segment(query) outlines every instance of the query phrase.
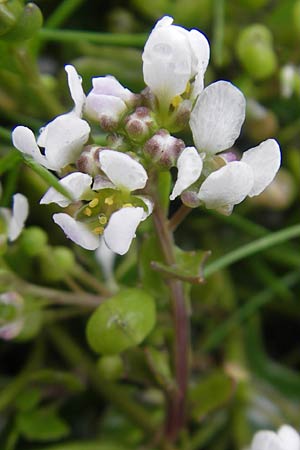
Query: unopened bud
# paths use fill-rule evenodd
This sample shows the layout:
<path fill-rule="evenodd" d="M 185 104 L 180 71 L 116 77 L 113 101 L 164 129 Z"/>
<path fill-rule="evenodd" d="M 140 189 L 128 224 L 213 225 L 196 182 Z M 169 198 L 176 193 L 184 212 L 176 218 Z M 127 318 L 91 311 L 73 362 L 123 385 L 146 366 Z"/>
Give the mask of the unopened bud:
<path fill-rule="evenodd" d="M 108 356 L 103 356 L 98 360 L 97 367 L 102 377 L 107 380 L 111 381 L 115 381 L 119 379 L 122 375 L 123 373 L 123 363 L 122 358 L 118 355 L 106 355 Z"/>
<path fill-rule="evenodd" d="M 183 203 L 185 205 L 191 208 L 195 208 L 199 206 L 201 203 L 201 202 L 196 191 L 188 190 L 186 191 L 184 191 L 181 195 L 181 200 Z"/>
<path fill-rule="evenodd" d="M 71 275 L 75 267 L 75 260 L 74 255 L 72 251 L 66 247 L 60 246 L 56 247 L 50 247 L 40 255 L 40 267 L 42 275 L 44 279 L 50 282 L 56 282 L 64 280 L 66 276 Z"/>
<path fill-rule="evenodd" d="M 21 14 L 23 9 L 23 4 L 18 0 L 9 0 L 5 1 L 1 0 L 0 3 L 0 36 L 3 36 L 11 30 L 16 24 Z"/>
<path fill-rule="evenodd" d="M 26 40 L 32 38 L 37 32 L 41 28 L 43 21 L 43 17 L 41 12 L 38 6 L 33 3 L 29 3 L 25 5 L 22 13 L 19 18 L 16 24 L 9 32 L 4 35 L 4 39 L 6 40 L 18 42 Z"/>
<path fill-rule="evenodd" d="M 150 139 L 146 143 L 144 147 L 144 151 L 147 156 L 149 156 L 154 163 L 158 163 L 162 166 L 168 168 L 176 165 L 176 162 L 180 154 L 185 147 L 185 143 L 180 139 L 171 136 L 167 130 L 161 129 Z"/>
<path fill-rule="evenodd" d="M 237 53 L 240 60 L 245 69 L 251 77 L 258 80 L 262 80 L 268 78 L 275 72 L 277 65 L 277 60 L 276 55 L 273 49 L 273 40 L 271 32 L 264 25 L 254 24 L 244 29 L 238 38 L 237 47 Z"/>
<path fill-rule="evenodd" d="M 155 121 L 151 114 L 151 111 L 146 107 L 138 107 L 135 112 L 131 114 L 126 118 L 125 125 L 125 129 L 129 137 L 134 141 L 138 142 L 142 142 L 149 138 L 152 133 L 158 128 Z"/>
<path fill-rule="evenodd" d="M 36 256 L 42 252 L 47 244 L 48 238 L 47 233 L 42 229 L 36 226 L 32 226 L 25 229 L 22 234 L 20 241 L 20 245 L 22 249 L 27 255 L 32 257 Z"/>
<path fill-rule="evenodd" d="M 94 176 L 98 174 L 100 169 L 99 160 L 99 153 L 102 147 L 89 145 L 89 146 L 84 147 L 84 149 L 79 158 L 76 162 L 76 165 L 79 171 L 86 173 L 92 176 Z"/>

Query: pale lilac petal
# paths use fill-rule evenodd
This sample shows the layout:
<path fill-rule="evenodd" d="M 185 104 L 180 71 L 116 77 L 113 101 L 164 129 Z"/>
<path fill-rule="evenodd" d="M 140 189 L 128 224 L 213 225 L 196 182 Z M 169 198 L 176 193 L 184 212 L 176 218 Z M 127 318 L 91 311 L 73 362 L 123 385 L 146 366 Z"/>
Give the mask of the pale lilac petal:
<path fill-rule="evenodd" d="M 71 112 L 57 117 L 46 126 L 47 134 L 45 145 L 45 154 L 49 162 L 58 170 L 71 163 L 74 163 L 82 151 L 84 145 L 87 141 L 90 133 L 90 128 L 87 122 L 77 117 L 75 113 Z"/>
<path fill-rule="evenodd" d="M 35 137 L 33 133 L 29 128 L 22 126 L 18 126 L 13 130 L 12 135 L 12 140 L 13 144 L 19 151 L 32 157 L 35 161 L 49 169 L 54 169 L 54 168 L 44 155 L 42 155 L 36 141 Z"/>
<path fill-rule="evenodd" d="M 276 433 L 271 431 L 261 431 L 257 433 L 256 433 L 253 439 L 250 450 L 291 450 L 287 448 L 282 444 L 280 439 Z"/>
<path fill-rule="evenodd" d="M 144 209 L 140 207 L 125 207 L 112 214 L 112 215 L 104 231 L 104 235 L 103 235 L 106 245 L 114 252 L 121 255 L 125 254 L 128 250 L 131 244 L 132 240 L 135 236 L 136 229 L 141 221 L 144 214 Z"/>
<path fill-rule="evenodd" d="M 70 65 L 66 65 L 65 67 L 65 71 L 67 72 L 68 79 L 68 83 L 70 91 L 71 96 L 74 102 L 75 106 L 74 112 L 80 117 L 81 117 L 82 112 L 85 101 L 85 95 L 82 86 L 82 80 L 80 76 L 78 74 L 74 66 Z"/>
<path fill-rule="evenodd" d="M 281 426 L 277 433 L 284 446 L 285 450 L 300 450 L 300 438 L 299 434 L 295 429 L 288 425 L 285 425 Z"/>
<path fill-rule="evenodd" d="M 91 176 L 87 174 L 79 172 L 75 172 L 66 176 L 58 182 L 69 192 L 72 199 L 73 200 L 69 199 L 52 187 L 47 191 L 40 201 L 40 204 L 46 204 L 55 203 L 62 207 L 66 207 L 72 203 L 72 201 L 76 201 L 80 200 L 84 198 L 84 194 L 89 192 L 92 181 L 93 181 Z"/>
<path fill-rule="evenodd" d="M 99 120 L 103 117 L 106 117 L 113 121 L 117 122 L 124 113 L 126 112 L 127 108 L 126 104 L 121 98 L 109 95 L 96 94 L 92 91 L 87 97 L 85 107 L 85 113 L 90 117 L 95 120 Z"/>
<path fill-rule="evenodd" d="M 99 154 L 99 159 L 101 168 L 111 181 L 120 189 L 131 191 L 144 188 L 148 178 L 146 171 L 142 165 L 127 154 L 112 150 L 102 150 Z"/>
<path fill-rule="evenodd" d="M 145 45 L 143 55 L 143 72 L 145 82 L 161 102 L 169 104 L 175 96 L 181 94 L 185 91 L 187 84 L 191 77 L 192 63 L 191 47 L 187 35 L 187 31 L 180 27 L 171 25 L 172 20 L 168 17 L 162 19 L 152 31 Z"/>
<path fill-rule="evenodd" d="M 272 139 L 268 139 L 256 147 L 250 149 L 243 154 L 241 161 L 247 164 L 252 168 L 254 177 L 254 183 L 252 188 L 248 195 L 251 197 L 258 195 L 272 182 L 279 169 L 281 161 L 281 155 L 280 148 L 276 140 Z"/>
<path fill-rule="evenodd" d="M 82 223 L 76 220 L 67 214 L 63 213 L 53 214 L 53 219 L 56 224 L 60 226 L 68 238 L 80 246 L 88 250 L 95 250 L 99 245 L 99 236 L 94 234 Z"/>
<path fill-rule="evenodd" d="M 178 172 L 177 180 L 175 184 L 171 195 L 170 196 L 170 200 L 174 200 L 178 196 L 186 189 L 194 183 L 200 176 L 202 170 L 203 164 L 202 160 L 197 150 L 193 147 L 186 147 L 183 151 L 179 157 L 177 162 Z"/>
<path fill-rule="evenodd" d="M 196 147 L 200 150 L 212 153 L 214 154 L 231 147 L 239 135 L 245 116 L 245 99 L 241 91 L 228 82 L 224 81 L 219 81 L 210 85 L 203 90 L 199 96 L 193 109 L 191 115 L 190 123 Z"/>
<path fill-rule="evenodd" d="M 253 172 L 249 165 L 242 162 L 234 161 L 211 173 L 202 184 L 198 195 L 199 199 L 203 201 L 208 209 L 224 207 L 224 206 L 237 204 L 244 200 L 252 188 L 253 184 Z"/>
<path fill-rule="evenodd" d="M 29 210 L 29 206 L 27 198 L 23 194 L 18 193 L 13 196 L 13 206 L 12 211 L 11 218 L 8 225 L 8 240 L 12 241 L 16 240 L 19 236 L 24 227 L 25 222 L 28 216 Z"/>

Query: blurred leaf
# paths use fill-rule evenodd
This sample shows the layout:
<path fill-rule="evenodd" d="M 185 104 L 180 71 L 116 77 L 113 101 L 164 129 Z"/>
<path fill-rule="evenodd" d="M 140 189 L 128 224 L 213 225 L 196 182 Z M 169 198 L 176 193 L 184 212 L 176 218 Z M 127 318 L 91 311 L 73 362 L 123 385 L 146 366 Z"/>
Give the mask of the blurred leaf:
<path fill-rule="evenodd" d="M 35 441 L 43 441 L 54 440 L 59 439 L 65 437 L 69 434 L 69 427 L 64 420 L 59 417 L 56 412 L 53 408 L 45 408 L 28 412 L 19 415 L 17 421 L 19 429 L 23 436 L 30 440 Z"/>
<path fill-rule="evenodd" d="M 233 391 L 233 383 L 230 377 L 220 370 L 216 370 L 209 375 L 203 378 L 194 386 L 189 390 L 189 398 L 191 405 L 191 411 L 192 415 L 196 420 L 200 420 L 204 416 L 225 405 L 231 398 Z"/>
<path fill-rule="evenodd" d="M 7 154 L 0 158 L 0 175 L 2 175 L 6 172 L 12 169 L 18 164 L 22 161 L 22 158 L 19 151 L 11 149 Z"/>
<path fill-rule="evenodd" d="M 81 380 L 75 375 L 71 373 L 56 370 L 48 369 L 43 369 L 45 370 L 40 370 L 32 374 L 31 378 L 32 380 L 44 383 L 57 384 L 61 385 L 68 389 L 72 391 L 78 391 L 83 390 L 84 386 Z"/>
<path fill-rule="evenodd" d="M 145 292 L 139 289 L 124 289 L 114 296 L 110 298 L 100 305 L 92 315 L 89 320 L 87 327 L 87 338 L 90 345 L 94 351 L 104 354 L 116 354 L 121 352 L 128 348 L 136 346 L 142 342 L 152 329 L 156 321 L 155 304 L 152 296 Z"/>
<path fill-rule="evenodd" d="M 24 412 L 32 410 L 38 405 L 41 399 L 41 389 L 34 387 L 28 387 L 28 388 L 19 394 L 16 400 L 16 406 L 20 411 L 24 411 Z"/>
<path fill-rule="evenodd" d="M 35 450 L 126 450 L 126 446 L 125 448 L 123 444 L 116 444 L 108 441 L 104 443 L 102 439 L 101 442 L 95 442 L 86 441 L 70 443 L 61 444 L 45 448 L 39 448 Z"/>

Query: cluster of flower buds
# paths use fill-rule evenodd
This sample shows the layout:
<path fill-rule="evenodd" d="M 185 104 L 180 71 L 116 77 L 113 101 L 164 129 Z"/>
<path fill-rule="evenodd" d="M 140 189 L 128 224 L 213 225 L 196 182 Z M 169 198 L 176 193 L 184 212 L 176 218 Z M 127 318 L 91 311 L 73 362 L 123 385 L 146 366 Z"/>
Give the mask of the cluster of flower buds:
<path fill-rule="evenodd" d="M 68 210 L 54 215 L 54 220 L 71 240 L 87 249 L 94 250 L 104 243 L 113 252 L 123 254 L 127 252 L 139 224 L 149 216 L 155 206 L 151 197 L 155 173 L 177 167 L 177 176 L 170 197 L 170 201 L 180 196 L 183 203 L 190 207 L 202 205 L 230 214 L 234 206 L 247 197 L 257 196 L 271 183 L 280 165 L 280 150 L 276 141 L 270 138 L 259 145 L 244 152 L 240 160 L 231 148 L 239 135 L 244 121 L 246 102 L 242 93 L 228 81 L 217 81 L 204 88 L 204 76 L 209 60 L 210 48 L 206 37 L 197 30 L 188 31 L 180 26 L 173 25 L 173 19 L 167 16 L 159 20 L 146 42 L 143 54 L 143 75 L 147 87 L 138 95 L 131 92 L 111 76 L 93 78 L 91 92 L 86 96 L 82 89 L 81 80 L 73 66 L 67 64 L 66 69 L 71 96 L 74 102 L 74 109 L 70 112 L 57 117 L 43 128 L 37 140 L 30 129 L 19 125 L 13 132 L 13 143 L 16 148 L 35 159 L 38 163 L 62 176 L 60 183 L 69 193 L 69 199 L 51 187 L 41 199 L 42 204 L 55 203 Z M 95 122 L 107 133 L 107 146 L 95 146 L 88 121 Z M 173 133 L 187 132 L 189 128 L 195 144 L 189 147 Z"/>

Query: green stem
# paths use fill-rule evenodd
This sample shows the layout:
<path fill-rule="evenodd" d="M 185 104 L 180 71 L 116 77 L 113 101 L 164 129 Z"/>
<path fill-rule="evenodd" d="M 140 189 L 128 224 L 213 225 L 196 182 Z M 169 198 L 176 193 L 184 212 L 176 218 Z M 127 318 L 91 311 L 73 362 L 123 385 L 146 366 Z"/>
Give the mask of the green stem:
<path fill-rule="evenodd" d="M 84 2 L 84 0 L 65 0 L 61 2 L 60 3 L 53 13 L 49 16 L 45 23 L 45 27 L 48 28 L 57 28 L 69 18 Z"/>
<path fill-rule="evenodd" d="M 80 367 L 87 375 L 93 387 L 100 395 L 118 408 L 134 423 L 143 429 L 145 433 L 150 435 L 155 433 L 155 425 L 151 417 L 146 410 L 137 403 L 133 401 L 123 387 L 114 383 L 109 382 L 102 378 L 97 368 L 92 361 L 77 344 L 70 337 L 63 329 L 57 326 L 53 326 L 49 330 L 50 337 L 55 345 L 57 350 L 68 363 L 72 366 Z"/>
<path fill-rule="evenodd" d="M 5 128 L 1 126 L 0 127 L 0 136 L 1 138 L 7 140 L 5 141 L 11 142 L 11 134 L 10 130 L 8 130 Z"/>
<path fill-rule="evenodd" d="M 300 225 L 296 225 L 277 232 L 275 232 L 236 249 L 219 258 L 206 266 L 204 270 L 204 276 L 207 277 L 218 271 L 227 267 L 238 261 L 247 257 L 293 238 L 300 236 Z"/>
<path fill-rule="evenodd" d="M 185 422 L 186 410 L 186 397 L 188 380 L 189 364 L 189 320 L 185 302 L 183 284 L 180 280 L 170 279 L 167 282 L 171 295 L 175 335 L 174 348 L 174 357 L 175 375 L 177 387 L 175 392 L 168 399 L 168 408 L 166 422 L 166 436 L 172 442 L 176 440 Z M 171 265 L 175 263 L 173 236 L 168 227 L 168 221 L 158 201 L 153 213 L 153 219 L 166 264 Z"/>
<path fill-rule="evenodd" d="M 78 279 L 81 283 L 87 285 L 101 295 L 108 296 L 112 295 L 108 288 L 103 284 L 95 277 L 89 272 L 81 266 L 77 265 L 74 272 L 74 277 Z"/>
<path fill-rule="evenodd" d="M 88 32 L 76 30 L 54 30 L 45 28 L 40 30 L 39 37 L 43 40 L 49 41 L 64 42 L 69 42 L 73 43 L 78 41 L 96 43 L 96 44 L 105 45 L 128 47 L 129 46 L 142 48 L 146 42 L 147 36 L 146 34 L 114 34 L 106 33 Z"/>
<path fill-rule="evenodd" d="M 183 221 L 190 213 L 193 210 L 185 205 L 183 203 L 173 215 L 169 221 L 169 228 L 171 232 L 174 232 Z"/>

